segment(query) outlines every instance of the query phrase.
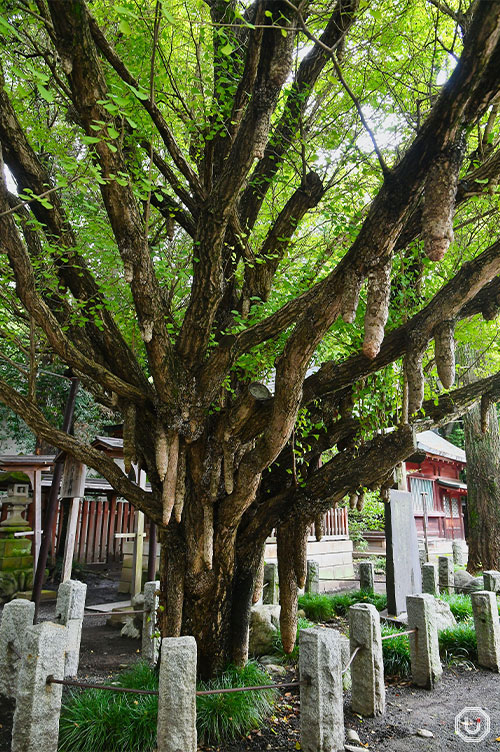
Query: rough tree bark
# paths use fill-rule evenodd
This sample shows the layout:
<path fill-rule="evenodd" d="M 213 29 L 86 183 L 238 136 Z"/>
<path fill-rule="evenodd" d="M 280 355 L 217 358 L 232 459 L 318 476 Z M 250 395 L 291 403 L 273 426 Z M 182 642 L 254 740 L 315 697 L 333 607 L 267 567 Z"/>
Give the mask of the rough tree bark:
<path fill-rule="evenodd" d="M 295 156 L 295 138 L 306 144 L 307 129 L 320 109 L 324 89 L 314 98 L 315 89 L 330 77 L 338 84 L 338 59 L 348 54 L 350 32 L 364 21 L 357 0 L 335 0 L 314 21 L 318 38 L 308 28 L 308 3 L 295 7 L 287 0 L 258 0 L 239 15 L 237 1 L 207 0 L 209 28 L 222 29 L 199 57 L 201 41 L 192 54 L 197 61 L 212 59 L 203 89 L 211 98 L 203 131 L 184 102 L 154 96 L 154 54 L 149 81 L 141 74 L 143 60 L 134 60 L 116 21 L 96 20 L 99 2 L 87 6 L 83 0 L 37 0 L 35 4 L 12 3 L 13 34 L 0 83 L 0 147 L 18 192 L 36 197 L 19 208 L 19 197 L 8 192 L 0 163 L 0 249 L 9 265 L 8 292 L 17 289 L 18 324 L 26 317 L 35 324 L 48 352 L 72 368 L 97 401 L 118 411 L 124 422 L 124 450 L 127 468 L 135 462 L 147 471 L 152 493 L 141 490 L 109 457 L 51 425 L 19 384 L 0 377 L 0 399 L 18 413 L 37 435 L 95 469 L 158 526 L 161 545 L 162 634 L 193 634 L 197 640 L 201 675 L 210 676 L 231 659 L 241 664 L 246 660 L 249 614 L 266 537 L 277 528 L 284 595 L 282 621 L 287 651 L 293 649 L 297 586 L 304 578 L 304 531 L 325 510 L 361 488 L 388 487 L 393 467 L 415 451 L 414 427 L 425 429 L 452 420 L 485 394 L 489 400 L 500 396 L 500 374 L 423 402 L 422 358 L 434 338 L 440 374 L 450 387 L 453 380 L 453 327 L 458 320 L 479 314 L 490 320 L 500 309 L 500 242 L 497 238 L 454 273 L 417 313 L 385 333 L 395 280 L 394 257 L 423 235 L 430 258 L 441 258 L 450 243 L 455 207 L 485 193 L 500 176 L 499 149 L 485 149 L 461 179 L 467 134 L 477 130 L 499 95 L 500 3 L 477 3 L 467 21 L 460 62 L 398 160 L 389 169 L 380 154 L 379 190 L 361 214 L 357 233 L 342 235 L 343 256 L 294 296 L 265 309 L 301 222 L 336 183 L 308 168 L 306 156 L 279 182 Z M 20 50 L 30 59 L 44 61 L 56 101 L 54 123 L 63 123 L 69 151 L 87 146 L 86 157 L 95 174 L 97 211 L 120 278 L 115 283 L 133 314 L 141 340 L 133 343 L 101 284 L 99 266 L 80 239 L 82 221 L 63 191 L 53 190 L 52 162 L 19 102 L 11 101 L 12 61 Z M 363 405 L 354 410 L 355 386 L 403 357 L 413 364 L 410 426 L 386 410 L 394 431 L 363 433 Z M 328 360 L 312 374 L 308 372 L 317 348 L 340 317 L 353 328 L 360 299 L 365 311 L 363 346 L 348 357 Z M 174 301 L 178 280 L 164 276 L 161 250 L 168 259 L 173 224 L 189 251 L 177 270 L 189 279 L 180 301 Z M 274 365 L 273 391 L 244 371 L 243 359 L 269 348 Z M 303 439 L 303 467 L 296 468 L 294 432 L 300 411 L 309 414 L 311 427 Z M 118 107 L 130 107 L 138 124 Z M 329 460 L 321 463 L 322 452 L 333 449 Z M 170 65 L 160 45 L 157 58 Z M 50 203 L 40 198 L 49 189 Z"/>
<path fill-rule="evenodd" d="M 463 417 L 466 459 L 467 459 L 467 518 L 468 522 L 467 541 L 469 550 L 467 568 L 469 572 L 475 573 L 483 569 L 498 569 L 500 565 L 500 436 L 496 404 L 485 395 L 479 404 L 475 404 Z M 464 376 L 464 383 L 471 383 L 477 380 L 476 372 L 480 355 L 469 348 L 460 347 L 460 357 L 462 365 L 468 368 Z"/>

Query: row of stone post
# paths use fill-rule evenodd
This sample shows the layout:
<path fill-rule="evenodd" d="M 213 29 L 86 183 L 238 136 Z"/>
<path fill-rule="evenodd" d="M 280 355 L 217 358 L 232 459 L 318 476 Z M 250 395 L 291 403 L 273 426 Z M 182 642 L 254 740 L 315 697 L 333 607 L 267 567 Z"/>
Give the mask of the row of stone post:
<path fill-rule="evenodd" d="M 279 589 L 278 568 L 276 562 L 265 563 L 264 569 L 263 588 L 262 602 L 266 605 L 275 605 L 279 604 Z M 305 588 L 305 592 L 316 594 L 320 592 L 319 584 L 320 580 L 320 569 L 319 562 L 315 560 L 307 560 L 307 568 Z"/>
<path fill-rule="evenodd" d="M 351 655 L 357 650 L 351 665 L 352 699 L 352 711 L 364 716 L 373 716 L 383 714 L 385 709 L 385 692 L 380 614 L 373 604 L 358 603 L 349 608 L 349 626 Z M 408 619 L 408 629 L 416 631 L 409 635 L 411 662 L 412 680 L 415 685 L 431 689 L 443 674 L 439 654 L 438 634 L 435 613 L 434 598 L 428 594 L 408 596 L 406 600 Z"/>
<path fill-rule="evenodd" d="M 446 556 L 440 556 L 438 559 L 438 564 L 427 562 L 422 564 L 422 589 L 424 593 L 428 593 L 436 596 L 440 593 L 455 593 L 453 562 L 451 558 Z M 484 590 L 496 593 L 500 591 L 500 572 L 495 570 L 488 570 L 483 572 L 483 584 Z"/>

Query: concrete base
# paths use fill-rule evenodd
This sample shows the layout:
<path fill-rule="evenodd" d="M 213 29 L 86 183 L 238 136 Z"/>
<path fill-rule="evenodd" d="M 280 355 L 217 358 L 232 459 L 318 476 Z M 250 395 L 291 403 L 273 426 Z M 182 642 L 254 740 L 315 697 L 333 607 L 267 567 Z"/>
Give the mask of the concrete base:
<path fill-rule="evenodd" d="M 397 617 L 392 615 L 388 615 L 387 609 L 380 612 L 380 617 L 381 621 L 391 626 L 398 627 L 406 627 L 408 624 L 408 617 L 406 612 L 401 613 Z"/>

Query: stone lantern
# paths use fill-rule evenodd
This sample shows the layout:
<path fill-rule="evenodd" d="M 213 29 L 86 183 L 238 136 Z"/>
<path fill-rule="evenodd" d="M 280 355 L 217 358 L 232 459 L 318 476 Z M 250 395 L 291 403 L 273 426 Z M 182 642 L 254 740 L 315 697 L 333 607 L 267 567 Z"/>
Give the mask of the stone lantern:
<path fill-rule="evenodd" d="M 13 482 L 8 485 L 7 492 L 7 498 L 4 502 L 10 509 L 7 517 L 0 525 L 0 538 L 6 533 L 23 532 L 30 530 L 28 523 L 22 516 L 22 512 L 26 506 L 31 501 L 29 497 L 29 484 L 21 482 Z"/>
<path fill-rule="evenodd" d="M 33 577 L 33 565 L 31 553 L 31 541 L 29 537 L 16 536 L 15 533 L 27 533 L 30 529 L 26 521 L 20 514 L 29 502 L 29 484 L 22 482 L 10 482 L 7 489 L 7 496 L 4 503 L 10 507 L 7 519 L 0 524 L 0 602 L 9 600 L 18 592 L 32 587 Z"/>

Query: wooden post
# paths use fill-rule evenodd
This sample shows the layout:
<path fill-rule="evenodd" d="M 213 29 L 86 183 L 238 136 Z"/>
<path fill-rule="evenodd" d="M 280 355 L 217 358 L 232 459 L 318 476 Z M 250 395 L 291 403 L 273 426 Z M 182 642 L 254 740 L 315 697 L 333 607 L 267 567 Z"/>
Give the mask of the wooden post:
<path fill-rule="evenodd" d="M 63 562 L 62 577 L 62 582 L 70 579 L 71 575 L 74 553 L 77 525 L 79 513 L 80 499 L 84 497 L 85 491 L 86 472 L 87 470 L 86 465 L 67 455 L 65 462 L 63 476 L 61 486 L 61 497 L 69 499 L 69 511 L 67 523 Z"/>
<path fill-rule="evenodd" d="M 428 521 L 427 512 L 427 503 L 426 505 L 427 497 L 427 493 L 422 493 L 423 519 L 424 547 L 425 545 L 426 562 L 429 562 L 428 536 L 427 531 L 427 519 Z"/>
<path fill-rule="evenodd" d="M 144 534 L 144 513 L 137 510 L 133 555 L 133 561 L 131 591 L 131 598 L 141 592 L 142 588 L 142 570 L 143 556 Z M 146 483 L 146 474 L 142 469 L 139 474 L 139 486 L 144 490 Z"/>
<path fill-rule="evenodd" d="M 156 526 L 154 522 L 150 520 L 149 535 L 148 567 L 148 574 L 147 581 L 154 581 L 156 578 L 156 570 L 157 548 L 157 539 Z"/>
<path fill-rule="evenodd" d="M 34 540 L 33 553 L 33 571 L 35 572 L 37 568 L 41 542 L 42 527 L 41 514 L 41 469 L 35 469 L 33 475 L 33 504 L 34 508 L 33 519 Z"/>
<path fill-rule="evenodd" d="M 76 497 L 70 500 L 70 505 L 65 544 L 61 582 L 71 579 L 72 566 L 73 562 L 77 526 L 79 514 L 80 502 L 80 497 Z"/>
<path fill-rule="evenodd" d="M 54 468 L 52 483 L 45 516 L 43 532 L 34 578 L 32 594 L 32 600 L 35 604 L 35 621 L 36 621 L 40 599 L 50 543 L 52 535 L 52 530 L 58 503 L 59 495 L 59 491 L 63 468 L 62 462 L 57 462 Z M 62 428 L 63 432 L 68 433 L 72 425 L 77 392 L 80 385 L 79 379 L 75 377 L 71 377 L 71 386 L 66 405 Z"/>

